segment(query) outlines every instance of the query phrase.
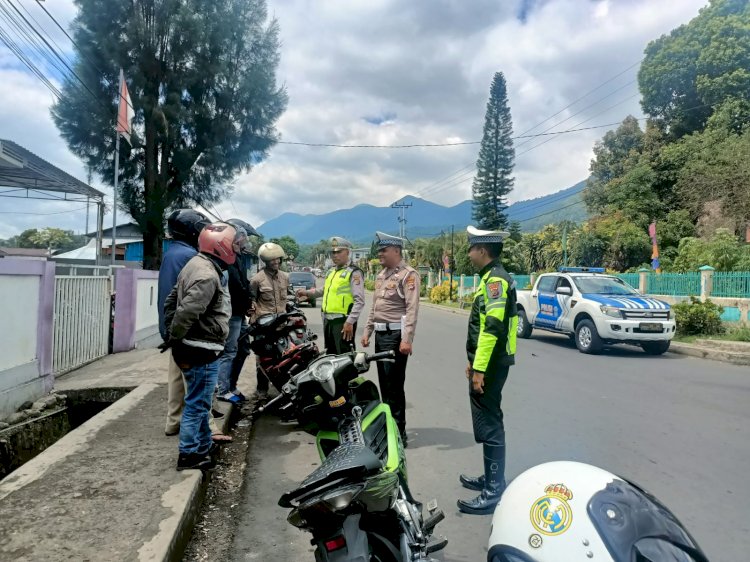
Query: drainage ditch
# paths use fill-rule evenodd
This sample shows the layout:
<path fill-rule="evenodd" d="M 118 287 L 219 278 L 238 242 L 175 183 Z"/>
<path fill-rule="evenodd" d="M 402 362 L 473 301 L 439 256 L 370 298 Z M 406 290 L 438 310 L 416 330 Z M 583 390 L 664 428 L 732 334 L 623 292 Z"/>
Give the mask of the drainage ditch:
<path fill-rule="evenodd" d="M 11 426 L 0 431 L 0 480 L 48 448 L 68 433 L 74 430 L 87 421 L 130 392 L 132 388 L 113 387 L 75 390 L 66 391 L 64 403 L 43 411 L 39 416 Z"/>

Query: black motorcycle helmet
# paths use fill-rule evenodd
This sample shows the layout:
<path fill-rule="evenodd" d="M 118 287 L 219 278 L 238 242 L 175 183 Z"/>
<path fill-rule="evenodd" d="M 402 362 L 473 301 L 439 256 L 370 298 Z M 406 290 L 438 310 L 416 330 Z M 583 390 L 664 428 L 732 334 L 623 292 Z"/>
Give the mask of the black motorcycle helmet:
<path fill-rule="evenodd" d="M 248 236 L 259 236 L 259 233 L 248 223 L 240 219 L 231 218 L 226 221 L 230 225 L 237 227 L 242 228 Z"/>
<path fill-rule="evenodd" d="M 198 237 L 205 226 L 211 223 L 210 219 L 203 214 L 192 209 L 181 209 L 173 211 L 168 217 L 167 222 L 168 232 L 173 239 L 184 242 L 196 248 L 198 244 Z"/>

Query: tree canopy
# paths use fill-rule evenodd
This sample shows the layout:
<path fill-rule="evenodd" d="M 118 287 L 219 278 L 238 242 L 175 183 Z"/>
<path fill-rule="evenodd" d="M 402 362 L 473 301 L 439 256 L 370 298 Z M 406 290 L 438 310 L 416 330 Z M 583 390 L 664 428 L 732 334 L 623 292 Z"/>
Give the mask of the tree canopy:
<path fill-rule="evenodd" d="M 104 0 L 75 0 L 79 11 L 72 25 L 76 53 L 74 72 L 63 85 L 61 98 L 52 109 L 53 118 L 69 148 L 104 180 L 113 184 L 115 139 L 114 127 L 119 98 L 118 87 L 119 71 L 123 69 L 135 113 L 132 147 L 122 142 L 120 158 L 120 205 L 137 221 L 144 235 L 145 268 L 157 268 L 160 262 L 165 212 L 172 208 L 216 202 L 230 193 L 229 183 L 239 171 L 246 171 L 266 156 L 278 137 L 274 125 L 286 106 L 286 91 L 276 83 L 279 43 L 277 21 L 268 18 L 265 0 L 133 0 L 127 3 Z"/>

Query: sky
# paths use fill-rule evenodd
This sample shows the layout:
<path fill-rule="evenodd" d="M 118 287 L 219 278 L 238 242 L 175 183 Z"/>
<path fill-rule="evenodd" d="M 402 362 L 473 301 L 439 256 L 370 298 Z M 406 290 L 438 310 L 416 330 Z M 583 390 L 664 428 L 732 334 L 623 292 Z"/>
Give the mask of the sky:
<path fill-rule="evenodd" d="M 282 141 L 339 144 L 435 144 L 480 141 L 490 84 L 496 71 L 505 73 L 515 134 L 535 134 L 618 123 L 629 114 L 641 117 L 636 79 L 638 63 L 648 42 L 695 17 L 705 0 L 345 0 L 268 0 L 269 13 L 279 21 L 282 44 L 278 80 L 286 86 L 290 103 L 277 125 Z M 235 179 L 233 197 L 215 206 L 221 218 L 239 217 L 257 226 L 283 212 L 320 213 L 364 203 L 385 206 L 409 194 L 445 205 L 453 205 L 469 198 L 478 145 L 397 149 L 327 148 L 277 144 L 268 159 Z M 85 167 L 67 149 L 50 117 L 53 95 L 0 44 L 0 138 L 10 138 L 85 182 Z M 608 128 L 594 129 L 516 141 L 515 187 L 510 202 L 551 194 L 586 178 L 594 144 Z M 53 226 L 84 232 L 86 221 L 85 205 L 0 198 L 0 239 L 32 227 Z M 13 0 L 24 5 L 65 51 L 71 47 L 33 0 Z M 76 9 L 71 0 L 44 3 L 63 24 L 74 19 Z M 112 190 L 94 177 L 92 184 L 111 196 Z M 118 210 L 118 224 L 129 220 Z M 92 205 L 90 228 L 95 224 Z M 58 81 L 50 68 L 49 77 Z"/>

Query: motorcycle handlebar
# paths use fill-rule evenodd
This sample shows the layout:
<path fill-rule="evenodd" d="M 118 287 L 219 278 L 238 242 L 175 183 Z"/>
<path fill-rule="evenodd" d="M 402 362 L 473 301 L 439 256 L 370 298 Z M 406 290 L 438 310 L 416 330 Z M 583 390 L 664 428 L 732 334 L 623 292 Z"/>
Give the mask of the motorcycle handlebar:
<path fill-rule="evenodd" d="M 262 413 L 274 404 L 279 401 L 285 398 L 287 396 L 283 393 L 282 393 L 277 396 L 262 406 L 258 408 L 258 412 Z"/>
<path fill-rule="evenodd" d="M 395 351 L 391 350 L 366 355 L 366 361 L 371 362 L 386 359 L 391 359 L 395 358 Z"/>

